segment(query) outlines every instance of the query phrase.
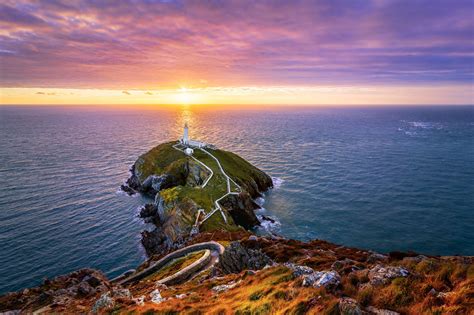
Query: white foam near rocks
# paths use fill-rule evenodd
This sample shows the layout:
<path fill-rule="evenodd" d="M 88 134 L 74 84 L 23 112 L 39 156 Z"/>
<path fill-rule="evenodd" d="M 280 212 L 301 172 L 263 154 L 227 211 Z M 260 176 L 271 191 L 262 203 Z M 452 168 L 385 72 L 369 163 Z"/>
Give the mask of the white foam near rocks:
<path fill-rule="evenodd" d="M 285 181 L 281 178 L 277 177 L 272 177 L 273 187 L 275 189 L 276 189 L 280 188 L 282 184 Z"/>

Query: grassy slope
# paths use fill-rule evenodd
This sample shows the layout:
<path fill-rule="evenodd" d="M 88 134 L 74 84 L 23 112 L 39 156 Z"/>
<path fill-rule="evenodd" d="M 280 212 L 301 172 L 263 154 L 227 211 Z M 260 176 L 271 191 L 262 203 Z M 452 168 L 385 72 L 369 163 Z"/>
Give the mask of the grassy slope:
<path fill-rule="evenodd" d="M 214 150 L 208 149 L 209 152 L 219 159 L 222 166 L 227 174 L 238 183 L 250 182 L 253 178 L 265 177 L 265 173 L 251 164 L 247 161 L 236 154 L 228 151 L 220 150 Z"/>
<path fill-rule="evenodd" d="M 192 200 L 207 212 L 210 212 L 215 206 L 214 201 L 227 193 L 227 186 L 225 177 L 220 170 L 216 161 L 207 154 L 199 150 L 195 150 L 194 157 L 204 163 L 213 170 L 214 175 L 205 188 L 184 186 L 177 190 L 173 188 L 170 189 L 178 192 L 177 198 L 181 200 L 188 198 Z M 164 173 L 173 173 L 182 168 L 182 165 L 191 159 L 172 147 L 177 142 L 168 142 L 157 146 L 141 156 L 136 163 L 136 170 L 141 182 L 151 174 L 160 175 Z M 227 151 L 219 150 L 208 150 L 219 159 L 226 173 L 237 182 L 251 181 L 252 177 L 262 176 L 263 172 L 256 168 L 246 161 L 237 155 Z M 220 213 L 216 212 L 216 215 L 213 216 L 202 225 L 202 230 L 207 231 L 214 230 L 220 227 L 229 230 L 229 225 L 226 225 Z M 228 222 L 233 226 L 233 221 L 231 217 L 227 216 Z M 231 189 L 235 192 L 237 187 L 231 182 Z M 167 194 L 166 190 L 161 193 Z M 231 226 L 231 230 L 235 229 Z"/>
<path fill-rule="evenodd" d="M 387 284 L 375 287 L 367 286 L 369 280 L 364 272 L 340 272 L 342 279 L 341 286 L 334 292 L 302 286 L 301 280 L 292 276 L 290 271 L 285 266 L 278 266 L 260 271 L 255 275 L 249 275 L 244 272 L 203 281 L 199 278 L 162 292 L 163 296 L 172 298 L 158 305 L 149 302 L 143 307 L 133 309 L 141 312 L 148 311 L 152 314 L 162 314 L 173 311 L 185 314 L 338 314 L 337 303 L 340 297 L 350 297 L 356 300 L 362 307 L 369 306 L 394 310 L 406 314 L 468 314 L 474 308 L 474 266 L 471 259 L 464 259 L 446 257 L 442 258 L 434 257 L 418 262 L 409 260 L 393 260 L 386 265 L 403 266 L 412 273 L 406 278 L 396 278 Z M 280 255 L 286 262 L 290 256 L 291 260 L 301 264 L 309 265 L 317 270 L 327 270 L 335 260 L 346 258 L 355 259 L 364 270 L 372 268 L 376 263 L 370 263 L 366 261 L 369 252 L 348 248 L 322 241 L 307 243 L 289 240 L 280 240 L 262 244 L 266 252 L 275 259 Z M 220 294 L 216 294 L 211 289 L 217 285 L 226 284 L 241 281 L 236 287 Z M 431 289 L 441 292 L 450 292 L 446 298 L 439 298 L 429 293 Z M 183 299 L 176 299 L 171 297 L 183 293 L 188 295 Z"/>
<path fill-rule="evenodd" d="M 186 157 L 184 153 L 177 150 L 172 147 L 176 142 L 171 142 L 164 143 L 155 147 L 146 153 L 140 156 L 136 164 L 136 171 L 138 175 L 140 180 L 143 182 L 148 176 L 153 174 L 160 175 L 164 172 L 167 167 L 174 162 L 181 160 L 185 161 Z"/>

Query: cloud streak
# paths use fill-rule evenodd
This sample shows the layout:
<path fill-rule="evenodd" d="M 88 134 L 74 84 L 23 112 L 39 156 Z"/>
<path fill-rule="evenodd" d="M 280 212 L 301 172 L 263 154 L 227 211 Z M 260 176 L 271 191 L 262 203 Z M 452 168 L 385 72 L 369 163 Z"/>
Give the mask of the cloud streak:
<path fill-rule="evenodd" d="M 158 87 L 196 86 L 291 85 L 332 85 L 461 84 L 472 83 L 474 58 L 472 1 L 423 0 L 419 1 L 261 1 L 162 1 L 144 0 L 111 2 L 107 1 L 16 1 L 6 0 L 0 7 L 0 46 L 1 70 L 0 85 L 4 87 L 44 87 L 136 89 L 152 90 Z"/>

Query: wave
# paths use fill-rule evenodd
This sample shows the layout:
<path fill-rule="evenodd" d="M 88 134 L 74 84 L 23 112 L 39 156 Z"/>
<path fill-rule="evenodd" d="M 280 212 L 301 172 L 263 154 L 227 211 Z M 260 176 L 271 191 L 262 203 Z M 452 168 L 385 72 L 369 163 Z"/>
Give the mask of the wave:
<path fill-rule="evenodd" d="M 139 193 L 135 193 L 131 195 L 124 191 L 119 187 L 115 193 L 117 194 L 115 195 L 123 195 L 128 197 L 137 198 L 139 195 Z"/>
<path fill-rule="evenodd" d="M 282 184 L 285 181 L 281 178 L 277 177 L 272 177 L 273 185 L 274 187 L 272 188 L 276 189 L 280 188 Z"/>
<path fill-rule="evenodd" d="M 267 216 L 259 214 L 257 214 L 257 217 L 261 223 L 259 227 L 257 229 L 258 232 L 264 234 L 271 234 L 279 232 L 279 231 L 281 227 L 281 223 L 277 217 L 273 216 Z"/>
<path fill-rule="evenodd" d="M 414 128 L 425 129 L 435 129 L 439 130 L 444 128 L 443 124 L 434 122 L 413 121 L 412 121 L 411 122 L 407 122 L 410 126 Z"/>

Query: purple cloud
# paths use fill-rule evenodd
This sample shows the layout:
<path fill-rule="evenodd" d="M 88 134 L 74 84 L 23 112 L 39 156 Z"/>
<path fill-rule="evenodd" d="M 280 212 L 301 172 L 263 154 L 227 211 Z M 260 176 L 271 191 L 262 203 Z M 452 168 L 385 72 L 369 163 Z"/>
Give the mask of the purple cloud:
<path fill-rule="evenodd" d="M 455 83 L 472 83 L 474 59 L 473 1 L 454 1 L 431 0 L 415 1 L 274 1 L 270 2 L 236 1 L 112 1 L 6 1 L 0 6 L 1 27 L 0 44 L 0 52 L 2 74 L 0 81 L 2 86 L 142 88 L 151 88 L 157 86 L 175 86 L 181 82 L 198 84 L 203 76 L 210 85 L 346 84 Z"/>

